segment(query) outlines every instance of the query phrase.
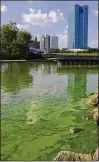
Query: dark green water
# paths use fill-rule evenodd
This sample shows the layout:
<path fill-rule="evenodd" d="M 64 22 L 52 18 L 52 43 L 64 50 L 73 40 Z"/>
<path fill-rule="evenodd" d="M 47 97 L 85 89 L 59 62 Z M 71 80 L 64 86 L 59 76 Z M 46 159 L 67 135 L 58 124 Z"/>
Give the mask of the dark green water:
<path fill-rule="evenodd" d="M 91 118 L 90 120 L 83 119 L 83 115 L 91 115 L 92 108 L 81 103 L 81 99 L 84 98 L 91 93 L 97 90 L 98 86 L 98 72 L 97 67 L 80 67 L 74 66 L 72 67 L 63 65 L 59 67 L 57 64 L 47 63 L 9 63 L 7 64 L 2 64 L 1 67 L 1 156 L 2 160 L 52 160 L 56 156 L 59 151 L 63 150 L 67 150 L 74 151 L 80 153 L 86 153 L 92 149 L 96 149 L 98 146 L 98 138 L 94 131 L 98 128 Z M 79 127 L 84 129 L 84 131 L 75 134 L 71 134 L 68 129 L 73 126 Z"/>

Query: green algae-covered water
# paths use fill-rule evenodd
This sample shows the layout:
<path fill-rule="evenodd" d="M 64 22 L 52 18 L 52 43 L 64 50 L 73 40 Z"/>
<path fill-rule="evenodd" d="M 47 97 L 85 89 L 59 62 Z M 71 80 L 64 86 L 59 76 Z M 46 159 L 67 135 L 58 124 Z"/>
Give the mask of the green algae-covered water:
<path fill-rule="evenodd" d="M 56 156 L 59 151 L 64 150 L 68 150 L 73 151 L 79 153 L 86 153 L 92 149 L 96 149 L 98 146 L 98 137 L 96 132 L 97 128 L 96 124 L 94 123 L 92 119 L 88 120 L 82 116 L 87 116 L 91 115 L 92 111 L 92 107 L 84 105 L 81 101 L 81 99 L 87 97 L 91 93 L 97 90 L 98 86 L 98 71 L 97 67 L 83 66 L 77 66 L 57 65 L 57 63 L 36 63 L 29 62 L 25 63 L 7 63 L 1 65 L 1 159 L 4 160 L 52 160 Z M 69 127 L 78 127 L 83 129 L 83 131 L 72 135 L 69 131 Z"/>

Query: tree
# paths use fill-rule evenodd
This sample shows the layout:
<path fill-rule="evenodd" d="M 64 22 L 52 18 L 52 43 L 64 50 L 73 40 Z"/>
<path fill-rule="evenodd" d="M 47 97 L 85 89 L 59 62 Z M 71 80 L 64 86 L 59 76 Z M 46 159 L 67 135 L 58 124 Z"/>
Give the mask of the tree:
<path fill-rule="evenodd" d="M 25 55 L 29 50 L 29 44 L 31 40 L 32 37 L 31 34 L 25 31 L 19 30 L 17 27 L 16 23 L 10 22 L 11 23 L 2 26 L 1 29 L 1 48 L 2 48 L 6 50 L 7 50 L 9 56 L 16 55 L 24 56 L 23 55 L 23 54 Z"/>
<path fill-rule="evenodd" d="M 68 52 L 67 51 L 67 48 L 62 48 L 61 52 L 64 53 Z"/>
<path fill-rule="evenodd" d="M 88 47 L 87 49 L 89 53 L 94 53 L 92 52 L 97 53 L 99 52 L 99 49 L 98 48 L 94 48 Z"/>
<path fill-rule="evenodd" d="M 25 58 L 27 53 L 28 55 L 29 47 L 29 43 L 31 42 L 31 38 L 32 38 L 31 34 L 25 31 L 21 31 L 18 33 L 17 40 L 17 45 L 19 49 L 20 53 L 21 56 L 25 56 Z"/>
<path fill-rule="evenodd" d="M 52 49 L 48 52 L 51 53 L 60 53 L 62 51 L 59 49 L 54 49 L 50 48 Z"/>
<path fill-rule="evenodd" d="M 12 54 L 13 44 L 17 38 L 17 35 L 19 31 L 16 25 L 16 23 L 10 22 L 11 23 L 2 26 L 1 29 L 1 48 L 2 48 L 6 49 L 9 55 L 11 55 Z"/>

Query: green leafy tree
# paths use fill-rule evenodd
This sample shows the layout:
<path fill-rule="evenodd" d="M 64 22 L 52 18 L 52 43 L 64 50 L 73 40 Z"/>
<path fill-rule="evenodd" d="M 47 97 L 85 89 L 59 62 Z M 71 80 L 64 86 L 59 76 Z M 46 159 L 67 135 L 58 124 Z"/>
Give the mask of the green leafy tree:
<path fill-rule="evenodd" d="M 29 45 L 30 41 L 31 43 L 31 38 L 32 38 L 31 34 L 25 31 L 21 31 L 18 33 L 17 40 L 17 45 L 20 51 L 20 55 L 22 56 L 26 56 L 27 53 L 28 55 Z"/>
<path fill-rule="evenodd" d="M 52 49 L 48 52 L 51 53 L 60 53 L 62 51 L 59 49 Z"/>
<path fill-rule="evenodd" d="M 15 55 L 19 55 L 22 56 L 28 53 L 29 49 L 29 43 L 31 42 L 31 38 L 32 38 L 31 34 L 26 31 L 19 30 L 17 27 L 16 23 L 10 22 L 9 24 L 3 25 L 2 24 L 1 31 L 1 48 L 6 50 L 9 56 Z"/>
<path fill-rule="evenodd" d="M 11 23 L 2 26 L 1 29 L 1 48 L 2 48 L 6 49 L 9 55 L 11 55 L 13 50 L 13 45 L 17 38 L 17 35 L 19 31 L 16 25 L 16 23 L 10 22 Z"/>
<path fill-rule="evenodd" d="M 68 52 L 67 51 L 67 48 L 62 48 L 61 52 L 64 53 Z"/>
<path fill-rule="evenodd" d="M 98 53 L 99 51 L 99 49 L 97 48 L 92 48 L 88 47 L 87 49 L 89 53 Z"/>

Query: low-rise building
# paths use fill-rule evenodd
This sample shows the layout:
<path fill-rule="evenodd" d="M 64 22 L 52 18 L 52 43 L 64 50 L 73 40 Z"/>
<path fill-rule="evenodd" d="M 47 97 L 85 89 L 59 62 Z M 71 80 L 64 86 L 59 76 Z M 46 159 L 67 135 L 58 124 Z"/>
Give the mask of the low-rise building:
<path fill-rule="evenodd" d="M 34 48 L 40 49 L 40 43 L 41 42 L 37 41 L 37 37 L 33 36 L 31 41 L 29 45 L 29 47 Z"/>

